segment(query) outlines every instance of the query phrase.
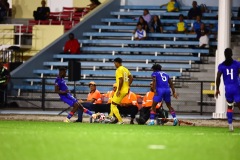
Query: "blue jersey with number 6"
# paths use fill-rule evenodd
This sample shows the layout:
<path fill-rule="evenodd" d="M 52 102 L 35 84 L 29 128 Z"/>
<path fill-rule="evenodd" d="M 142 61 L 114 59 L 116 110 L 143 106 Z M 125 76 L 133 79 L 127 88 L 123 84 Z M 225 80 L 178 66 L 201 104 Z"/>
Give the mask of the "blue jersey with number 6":
<path fill-rule="evenodd" d="M 232 64 L 229 66 L 224 65 L 224 62 L 220 64 L 219 64 L 218 68 L 218 72 L 222 73 L 223 77 L 224 83 L 225 86 L 230 85 L 234 85 L 238 86 L 238 80 L 240 67 L 240 63 L 234 60 Z"/>
<path fill-rule="evenodd" d="M 164 72 L 156 71 L 157 72 L 153 72 L 151 76 L 154 77 L 156 77 L 156 89 L 159 88 L 170 88 L 169 86 L 169 82 L 168 82 L 170 78 L 169 79 L 169 75 Z"/>

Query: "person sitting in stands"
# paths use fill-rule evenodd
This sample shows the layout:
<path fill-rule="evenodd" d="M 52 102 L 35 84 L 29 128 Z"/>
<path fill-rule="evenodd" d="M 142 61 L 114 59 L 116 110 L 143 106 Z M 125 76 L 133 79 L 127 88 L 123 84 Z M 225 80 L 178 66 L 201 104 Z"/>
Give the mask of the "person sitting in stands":
<path fill-rule="evenodd" d="M 47 20 L 49 16 L 50 10 L 50 8 L 48 7 L 46 7 L 46 2 L 47 1 L 43 0 L 41 2 L 42 7 L 38 7 L 36 12 L 35 10 L 33 14 L 35 20 Z"/>
<path fill-rule="evenodd" d="M 9 8 L 9 4 L 7 0 L 0 0 L 0 22 L 5 20 L 3 19 L 8 16 Z"/>
<path fill-rule="evenodd" d="M 193 1 L 192 4 L 192 8 L 189 10 L 188 15 L 188 19 L 196 19 L 197 16 L 203 17 L 202 16 L 201 8 L 199 7 L 198 6 L 196 1 Z"/>
<path fill-rule="evenodd" d="M 69 39 L 65 44 L 64 49 L 64 53 L 77 54 L 81 53 L 80 52 L 80 45 L 77 39 L 74 38 L 74 34 L 72 33 L 69 34 Z"/>
<path fill-rule="evenodd" d="M 90 0 L 91 2 L 92 3 L 87 6 L 91 7 L 89 9 L 89 11 L 91 11 L 97 7 L 97 6 L 101 4 L 99 1 L 100 0 Z"/>
<path fill-rule="evenodd" d="M 151 24 L 151 32 L 154 33 L 163 33 L 163 29 L 162 24 L 158 16 L 156 15 L 154 15 L 153 20 Z"/>
<path fill-rule="evenodd" d="M 186 33 L 187 31 L 187 25 L 184 21 L 184 17 L 183 14 L 180 14 L 179 17 L 179 22 L 177 24 L 177 28 L 176 32 L 179 33 Z"/>
<path fill-rule="evenodd" d="M 96 109 L 93 107 L 97 107 L 93 105 L 98 104 L 102 104 L 102 97 L 100 93 L 96 88 L 96 83 L 94 81 L 90 81 L 92 82 L 89 82 L 89 85 L 90 91 L 87 97 L 87 99 L 88 100 L 84 101 L 80 99 L 79 101 L 84 107 L 85 108 L 86 108 L 91 111 Z M 79 109 L 78 112 L 78 120 L 77 118 L 76 122 L 82 122 L 82 119 L 83 111 Z"/>
<path fill-rule="evenodd" d="M 203 31 L 205 34 L 209 34 L 209 30 L 206 28 L 204 23 L 202 23 L 199 30 L 198 28 L 196 31 L 197 36 L 196 39 L 199 40 L 202 35 Z"/>
<path fill-rule="evenodd" d="M 139 25 L 141 25 L 143 29 L 147 32 L 149 31 L 149 27 L 147 22 L 144 20 L 143 16 L 140 16 L 138 22 L 136 26 L 136 29 L 134 30 L 133 34 L 135 34 L 138 28 L 137 27 Z"/>
<path fill-rule="evenodd" d="M 197 15 L 196 20 L 193 24 L 192 31 L 196 33 L 197 30 L 200 29 L 202 23 L 201 18 L 202 17 L 198 16 Z"/>
<path fill-rule="evenodd" d="M 136 94 L 130 91 L 129 92 L 122 100 L 119 106 L 118 107 L 120 113 L 123 114 L 127 115 L 130 114 L 131 118 L 130 124 L 134 124 L 134 120 L 137 113 L 138 113 L 138 109 L 137 96 Z"/>
<path fill-rule="evenodd" d="M 209 46 L 209 38 L 207 33 L 203 30 L 201 33 L 201 37 L 199 39 L 199 48 L 208 48 Z"/>
<path fill-rule="evenodd" d="M 160 8 L 164 6 L 168 6 L 165 8 L 167 8 L 167 12 L 178 12 L 179 10 L 179 5 L 177 1 L 175 0 L 170 0 L 169 2 L 160 6 Z"/>
<path fill-rule="evenodd" d="M 137 29 L 135 33 L 134 40 L 145 40 L 146 38 L 146 31 L 143 29 L 141 24 L 138 24 L 137 27 Z"/>

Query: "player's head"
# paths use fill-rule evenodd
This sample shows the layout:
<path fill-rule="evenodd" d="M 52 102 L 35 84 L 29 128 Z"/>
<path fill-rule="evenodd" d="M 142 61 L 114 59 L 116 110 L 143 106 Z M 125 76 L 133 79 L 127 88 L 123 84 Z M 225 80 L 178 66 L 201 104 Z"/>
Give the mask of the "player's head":
<path fill-rule="evenodd" d="M 63 67 L 59 68 L 59 77 L 63 78 L 66 77 L 66 71 L 67 69 Z"/>
<path fill-rule="evenodd" d="M 154 90 L 153 87 L 153 82 L 151 82 L 150 85 L 150 89 L 153 93 Z"/>
<path fill-rule="evenodd" d="M 92 82 L 89 82 L 89 85 L 90 91 L 95 91 L 96 89 L 96 83 L 94 81 L 90 81 Z"/>
<path fill-rule="evenodd" d="M 117 68 L 122 65 L 122 59 L 118 57 L 119 58 L 115 58 L 114 60 L 114 64 L 116 68 Z"/>
<path fill-rule="evenodd" d="M 159 64 L 155 64 L 152 66 L 152 70 L 155 71 L 161 71 L 162 66 Z"/>
<path fill-rule="evenodd" d="M 114 83 L 113 86 L 113 91 L 115 92 L 117 89 L 117 83 Z"/>
<path fill-rule="evenodd" d="M 141 31 L 142 30 L 142 26 L 143 25 L 139 24 L 137 25 L 137 29 Z"/>
<path fill-rule="evenodd" d="M 46 5 L 46 1 L 44 0 L 42 0 L 41 3 L 41 4 L 44 8 Z"/>
<path fill-rule="evenodd" d="M 233 60 L 232 58 L 233 52 L 232 54 L 232 49 L 230 48 L 226 48 L 224 52 L 225 58 L 224 64 L 227 66 L 231 65 Z"/>

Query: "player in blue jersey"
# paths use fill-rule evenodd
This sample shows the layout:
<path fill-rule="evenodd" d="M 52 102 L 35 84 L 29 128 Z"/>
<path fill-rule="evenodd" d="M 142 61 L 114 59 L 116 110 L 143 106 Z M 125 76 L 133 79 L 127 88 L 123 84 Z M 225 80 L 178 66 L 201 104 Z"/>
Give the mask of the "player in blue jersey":
<path fill-rule="evenodd" d="M 220 79 L 223 74 L 223 79 L 225 87 L 225 95 L 228 107 L 227 112 L 227 116 L 229 127 L 229 131 L 233 131 L 233 127 L 232 123 L 233 117 L 233 112 L 234 102 L 236 103 L 239 108 L 240 104 L 240 88 L 238 80 L 240 71 L 240 63 L 232 59 L 232 51 L 230 48 L 226 48 L 224 53 L 225 57 L 225 61 L 222 62 L 218 67 L 218 71 L 216 79 L 216 90 L 215 95 L 217 99 L 220 94 L 219 88 L 221 80 Z"/>
<path fill-rule="evenodd" d="M 152 76 L 153 82 L 154 95 L 153 100 L 152 106 L 150 114 L 150 121 L 148 125 L 153 125 L 155 124 L 154 119 L 155 121 L 156 109 L 156 105 L 163 100 L 164 100 L 174 120 L 173 124 L 175 127 L 178 123 L 175 112 L 171 105 L 171 93 L 170 89 L 171 87 L 173 97 L 177 99 L 178 97 L 177 92 L 176 94 L 175 89 L 173 83 L 168 74 L 161 72 L 161 65 L 157 64 L 154 64 L 152 67 L 153 72 L 151 76 Z"/>
<path fill-rule="evenodd" d="M 89 115 L 94 117 L 95 113 L 93 116 L 92 112 L 86 109 L 79 103 L 77 99 L 73 97 L 68 89 L 68 86 L 67 86 L 65 81 L 64 78 L 66 75 L 66 68 L 60 68 L 59 71 L 59 76 L 56 78 L 55 83 L 55 92 L 59 94 L 61 100 L 66 103 L 73 108 L 66 118 L 65 117 L 64 122 L 70 122 L 71 117 L 72 117 L 77 110 L 79 108 L 83 110 L 83 112 Z"/>

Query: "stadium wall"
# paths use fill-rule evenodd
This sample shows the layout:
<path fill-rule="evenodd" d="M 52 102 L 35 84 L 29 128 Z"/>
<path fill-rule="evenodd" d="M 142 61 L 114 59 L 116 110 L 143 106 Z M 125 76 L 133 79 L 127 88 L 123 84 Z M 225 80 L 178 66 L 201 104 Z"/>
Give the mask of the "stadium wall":
<path fill-rule="evenodd" d="M 170 1 L 168 0 L 163 0 L 156 2 L 156 0 L 146 0 L 148 1 L 144 0 L 124 0 L 126 1 L 126 5 L 159 5 L 159 6 L 168 2 Z M 198 4 L 206 4 L 208 6 L 218 6 L 219 2 L 219 0 L 197 0 Z M 191 6 L 193 0 L 178 0 L 179 3 L 183 6 Z M 237 7 L 239 6 L 240 8 L 240 1 L 238 0 L 232 0 L 232 5 L 233 7 Z"/>
<path fill-rule="evenodd" d="M 12 7 L 13 18 L 23 18 L 32 19 L 33 17 L 33 11 L 37 9 L 37 7 L 41 6 L 41 0 L 10 0 L 9 2 L 10 4 L 11 9 Z M 46 0 L 47 2 L 47 4 L 50 8 L 52 12 L 54 12 L 61 11 L 61 10 L 63 6 L 68 7 L 86 7 L 89 3 L 90 5 L 90 0 Z M 100 0 L 102 3 L 106 1 L 107 0 Z"/>
<path fill-rule="evenodd" d="M 52 43 L 43 49 L 33 57 L 29 60 L 20 66 L 12 72 L 11 71 L 11 76 L 14 77 L 38 77 L 34 74 L 33 73 L 33 69 L 43 69 L 43 62 L 45 61 L 49 61 L 53 60 L 53 55 L 59 53 L 63 52 L 63 47 L 68 38 L 69 31 L 64 34 Z M 101 18 L 104 17 L 110 17 L 109 13 L 112 11 L 116 11 L 120 9 L 120 0 L 109 0 L 107 1 L 106 1 L 100 6 L 84 17 L 84 18 L 71 32 L 75 34 L 75 36 L 79 38 L 79 39 L 83 38 L 83 32 L 87 32 L 94 31 L 88 26 L 95 25 L 101 23 Z"/>

